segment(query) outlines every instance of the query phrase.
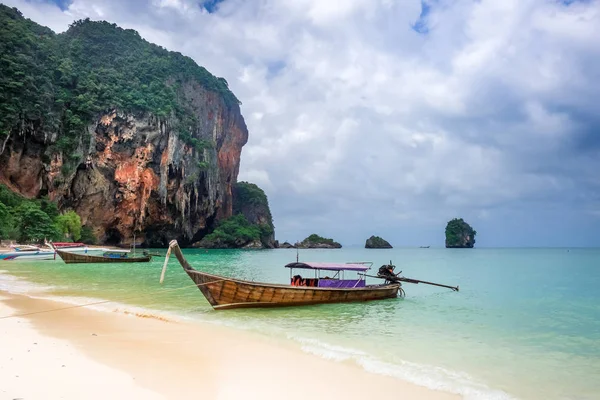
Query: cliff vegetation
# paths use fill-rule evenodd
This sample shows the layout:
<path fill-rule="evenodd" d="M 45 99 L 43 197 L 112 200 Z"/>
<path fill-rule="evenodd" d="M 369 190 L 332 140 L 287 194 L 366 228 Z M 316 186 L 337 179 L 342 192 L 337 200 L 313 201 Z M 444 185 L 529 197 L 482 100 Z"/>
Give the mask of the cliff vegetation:
<path fill-rule="evenodd" d="M 56 146 L 58 150 L 74 149 L 78 136 L 82 134 L 87 123 L 102 111 L 112 108 L 117 108 L 125 112 L 149 112 L 163 118 L 177 112 L 182 121 L 180 129 L 182 134 L 189 133 L 189 125 L 194 123 L 194 117 L 178 99 L 177 92 L 187 80 L 195 80 L 208 90 L 220 94 L 228 105 L 240 103 L 229 89 L 225 79 L 215 77 L 190 58 L 145 41 L 135 30 L 122 29 L 105 21 L 80 20 L 73 22 L 65 33 L 58 34 L 27 19 L 15 8 L 0 5 L 0 46 L 2 75 L 0 81 L 0 135 L 6 136 L 22 122 L 27 121 L 40 125 L 50 131 L 61 131 Z"/>
<path fill-rule="evenodd" d="M 454 218 L 448 222 L 445 231 L 445 248 L 473 248 L 475 243 L 475 237 L 477 232 L 466 222 L 461 218 Z"/>
<path fill-rule="evenodd" d="M 239 182 L 234 185 L 233 196 L 233 216 L 219 223 L 212 233 L 205 236 L 196 246 L 206 248 L 275 248 L 273 221 L 266 194 L 257 185 L 246 182 Z"/>

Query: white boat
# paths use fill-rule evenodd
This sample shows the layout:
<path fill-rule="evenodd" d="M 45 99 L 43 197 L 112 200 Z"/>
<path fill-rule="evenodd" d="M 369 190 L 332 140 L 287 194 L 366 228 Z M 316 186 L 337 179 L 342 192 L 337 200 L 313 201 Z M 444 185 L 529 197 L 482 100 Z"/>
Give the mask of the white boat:
<path fill-rule="evenodd" d="M 54 242 L 50 243 L 46 242 L 47 245 L 53 249 L 58 249 L 67 252 L 77 254 L 83 254 L 87 255 L 102 256 L 105 252 L 116 253 L 129 253 L 129 250 L 119 249 L 111 249 L 103 247 L 95 247 L 86 245 L 82 243 L 69 243 L 65 242 L 61 243 L 56 243 Z"/>
<path fill-rule="evenodd" d="M 25 246 L 11 246 L 12 250 L 0 252 L 0 261 L 25 260 L 51 260 L 56 258 L 55 250 L 50 249 L 46 249 L 35 246 L 23 245 Z"/>
<path fill-rule="evenodd" d="M 102 248 L 104 247 L 90 247 L 86 246 L 84 247 L 60 248 L 61 251 L 78 254 L 96 255 L 100 256 L 106 252 L 115 253 L 129 253 L 129 250 Z"/>

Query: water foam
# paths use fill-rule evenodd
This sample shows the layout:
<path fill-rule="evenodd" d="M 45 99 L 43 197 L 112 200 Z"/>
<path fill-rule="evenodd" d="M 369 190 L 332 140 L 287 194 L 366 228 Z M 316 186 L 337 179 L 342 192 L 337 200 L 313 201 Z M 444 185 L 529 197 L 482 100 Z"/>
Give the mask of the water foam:
<path fill-rule="evenodd" d="M 50 286 L 38 284 L 16 276 L 10 275 L 8 271 L 0 270 L 0 291 L 4 291 L 12 294 L 23 295 L 35 299 L 52 301 L 74 306 L 83 306 L 87 309 L 103 312 L 116 312 L 131 316 L 147 318 L 153 318 L 162 320 L 173 321 L 184 319 L 180 315 L 166 312 L 157 312 L 157 310 L 126 304 L 118 301 L 114 301 L 101 298 L 74 296 L 61 296 L 52 294 L 50 291 L 62 288 L 58 286 Z"/>
<path fill-rule="evenodd" d="M 19 277 L 15 276 L 9 274 L 10 271 L 0 270 L 0 290 L 14 294 L 19 294 L 42 293 L 54 288 L 53 286 L 42 285 L 31 282 Z"/>
<path fill-rule="evenodd" d="M 302 351 L 327 359 L 339 362 L 346 361 L 351 361 L 369 372 L 392 377 L 431 389 L 457 394 L 468 400 L 515 400 L 515 398 L 502 391 L 492 389 L 483 384 L 478 382 L 472 377 L 465 373 L 452 371 L 439 367 L 405 361 L 401 361 L 394 363 L 383 361 L 361 350 L 331 344 L 315 339 L 288 335 L 288 338 L 300 343 Z"/>

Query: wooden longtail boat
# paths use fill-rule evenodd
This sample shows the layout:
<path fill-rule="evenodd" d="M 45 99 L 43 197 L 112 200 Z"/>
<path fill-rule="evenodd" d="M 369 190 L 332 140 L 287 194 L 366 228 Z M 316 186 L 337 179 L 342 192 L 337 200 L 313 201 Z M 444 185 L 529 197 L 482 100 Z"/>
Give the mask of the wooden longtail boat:
<path fill-rule="evenodd" d="M 315 279 L 303 279 L 299 275 L 291 276 L 291 285 L 254 282 L 225 277 L 201 272 L 191 267 L 183 255 L 177 241 L 172 240 L 168 249 L 160 281 L 163 282 L 170 253 L 173 252 L 180 264 L 214 309 L 225 309 L 259 307 L 276 307 L 348 302 L 388 299 L 397 297 L 400 287 L 400 283 L 394 283 L 375 285 L 366 285 L 364 276 L 352 280 L 338 279 L 346 271 L 367 271 L 371 266 L 360 264 L 293 263 L 286 265 L 290 270 L 290 276 L 293 269 L 313 270 L 315 274 Z M 334 277 L 319 278 L 320 271 L 329 271 Z"/>
<path fill-rule="evenodd" d="M 124 263 L 145 262 L 149 262 L 152 258 L 151 256 L 133 257 L 129 257 L 123 253 L 116 253 L 113 255 L 105 255 L 99 256 L 73 253 L 56 249 L 56 253 L 61 257 L 64 262 L 68 264 L 75 263 Z"/>

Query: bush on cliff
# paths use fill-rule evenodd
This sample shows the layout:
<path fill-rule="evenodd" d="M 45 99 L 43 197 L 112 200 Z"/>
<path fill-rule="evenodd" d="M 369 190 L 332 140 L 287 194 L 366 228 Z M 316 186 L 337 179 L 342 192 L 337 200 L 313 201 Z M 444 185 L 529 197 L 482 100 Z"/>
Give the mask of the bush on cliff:
<path fill-rule="evenodd" d="M 223 248 L 236 248 L 241 247 L 250 242 L 260 240 L 261 234 L 261 230 L 259 226 L 250 224 L 244 215 L 238 214 L 220 222 L 216 229 L 210 234 L 205 236 L 200 243 L 200 247 Z"/>
<path fill-rule="evenodd" d="M 233 214 L 243 214 L 250 223 L 260 228 L 260 240 L 264 247 L 274 247 L 274 229 L 272 215 L 270 211 L 268 200 L 264 191 L 255 184 L 246 182 L 237 182 L 233 188 Z"/>

